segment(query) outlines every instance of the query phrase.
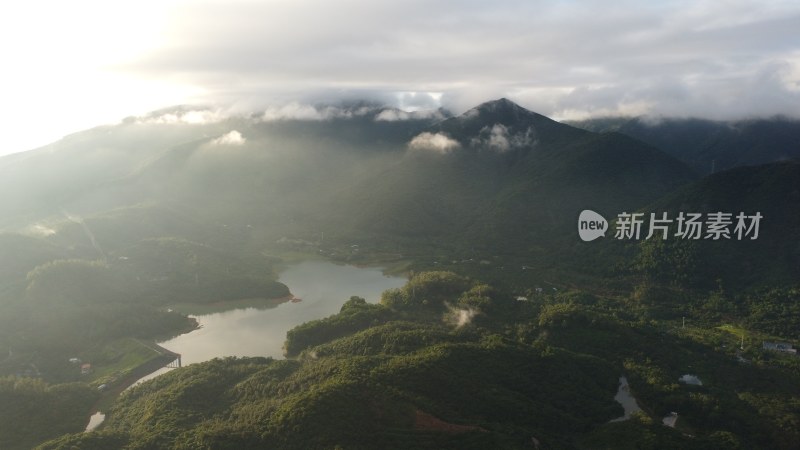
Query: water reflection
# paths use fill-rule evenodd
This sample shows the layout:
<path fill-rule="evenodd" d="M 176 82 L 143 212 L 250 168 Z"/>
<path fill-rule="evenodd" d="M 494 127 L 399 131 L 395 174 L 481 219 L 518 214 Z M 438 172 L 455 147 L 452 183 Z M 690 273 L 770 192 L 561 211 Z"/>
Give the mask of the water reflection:
<path fill-rule="evenodd" d="M 611 422 L 615 422 L 627 420 L 631 417 L 632 414 L 642 411 L 637 403 L 635 398 L 631 395 L 629 386 L 626 377 L 622 376 L 619 379 L 620 385 L 614 399 L 623 406 L 624 412 L 623 416 L 612 420 Z"/>
<path fill-rule="evenodd" d="M 201 328 L 159 344 L 172 351 L 181 354 L 184 365 L 205 361 L 215 357 L 234 356 L 267 356 L 282 359 L 282 347 L 287 331 L 297 325 L 337 313 L 343 303 L 353 295 L 361 296 L 372 302 L 377 302 L 384 290 L 402 286 L 406 280 L 401 277 L 386 277 L 378 268 L 362 268 L 334 264 L 326 261 L 305 261 L 288 267 L 278 279 L 288 286 L 295 296 L 301 298 L 301 302 L 285 302 L 271 309 L 247 308 L 194 316 Z"/>

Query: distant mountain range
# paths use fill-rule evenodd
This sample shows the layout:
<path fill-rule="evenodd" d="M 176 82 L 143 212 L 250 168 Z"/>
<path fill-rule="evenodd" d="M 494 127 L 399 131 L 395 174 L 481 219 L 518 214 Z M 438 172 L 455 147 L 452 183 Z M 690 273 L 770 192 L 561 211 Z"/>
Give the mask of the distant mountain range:
<path fill-rule="evenodd" d="M 568 124 L 584 129 L 597 132 L 619 132 L 647 143 L 685 162 L 701 174 L 707 174 L 745 165 L 754 165 L 800 158 L 800 120 L 783 117 L 730 121 L 715 121 L 693 118 L 681 119 L 675 118 L 613 117 L 571 122 Z"/>

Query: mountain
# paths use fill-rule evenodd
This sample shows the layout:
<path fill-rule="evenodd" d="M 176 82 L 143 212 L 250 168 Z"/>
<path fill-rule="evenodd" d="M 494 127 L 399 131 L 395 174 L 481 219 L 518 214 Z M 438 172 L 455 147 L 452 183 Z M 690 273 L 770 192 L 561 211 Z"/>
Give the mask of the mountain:
<path fill-rule="evenodd" d="M 650 241 L 643 244 L 644 257 L 640 256 L 639 263 L 644 265 L 654 276 L 675 281 L 680 280 L 687 286 L 701 286 L 711 290 L 721 283 L 730 288 L 763 287 L 778 286 L 800 280 L 800 162 L 783 162 L 756 166 L 740 167 L 712 175 L 675 191 L 644 209 L 645 214 L 666 212 L 673 220 L 680 213 L 701 213 L 705 221 L 708 214 L 718 212 L 731 213 L 731 231 L 736 226 L 738 213 L 743 213 L 747 216 L 760 215 L 758 237 L 752 240 L 753 234 L 740 240 L 733 231 L 730 239 L 718 239 Z M 672 235 L 678 230 L 673 222 L 671 230 Z"/>
<path fill-rule="evenodd" d="M 526 109 L 505 98 L 487 102 L 473 108 L 458 116 L 444 120 L 433 128 L 437 131 L 447 133 L 457 138 L 463 145 L 482 146 L 499 152 L 503 152 L 515 147 L 519 148 L 533 145 L 541 134 L 548 137 L 561 133 L 570 133 L 574 136 L 581 134 L 572 127 L 568 127 L 539 114 Z"/>
<path fill-rule="evenodd" d="M 700 180 L 686 164 L 656 147 L 619 132 L 593 132 L 557 122 L 503 98 L 484 103 L 452 118 L 444 111 L 416 114 L 368 104 L 273 111 L 256 116 L 220 117 L 188 108 L 174 108 L 75 134 L 41 149 L 0 158 L 3 238 L 22 257 L 8 257 L 2 286 L 24 286 L 24 273 L 54 258 L 88 258 L 122 252 L 145 239 L 176 237 L 236 251 L 268 248 L 284 238 L 316 243 L 323 235 L 331 247 L 349 247 L 354 243 L 366 244 L 375 250 L 433 260 L 500 258 L 544 271 L 559 266 L 572 278 L 579 270 L 609 275 L 631 255 L 603 243 L 589 248 L 575 236 L 577 214 L 588 208 L 610 218 L 622 212 L 663 207 L 674 213 L 681 204 L 705 213 L 714 208 L 759 209 L 753 198 L 774 209 L 764 224 L 766 231 L 777 222 L 788 229 L 764 236 L 748 257 L 742 250 L 756 244 L 744 243 L 735 248 L 697 250 L 703 268 L 719 267 L 722 278 L 755 284 L 762 272 L 752 267 L 774 267 L 775 280 L 794 277 L 794 250 L 771 237 L 782 233 L 793 237 L 794 218 L 784 211 L 795 211 L 793 164 L 727 171 Z M 670 121 L 648 126 L 643 120 L 619 121 L 585 123 L 585 127 L 651 130 L 654 136 L 701 140 L 714 129 L 718 139 L 738 137 L 738 148 L 779 135 L 779 142 L 790 142 L 794 122 L 786 120 L 741 122 L 735 127 L 704 121 Z M 732 194 L 719 206 L 695 201 L 716 199 L 719 192 Z M 622 261 L 604 265 L 604 257 L 618 254 Z M 699 277 L 707 282 L 718 277 L 711 272 Z M 783 257 L 766 258 L 765 247 Z M 666 133 L 689 127 L 693 133 Z"/>
<path fill-rule="evenodd" d="M 255 116 L 217 117 L 214 112 L 175 108 L 73 135 L 44 148 L 0 159 L 0 170 L 10 175 L 0 180 L 7 199 L 1 221 L 7 231 L 37 234 L 46 241 L 90 255 L 126 249 L 147 238 L 180 237 L 210 245 L 246 249 L 270 247 L 283 237 L 316 243 L 324 233 L 329 245 L 349 246 L 356 242 L 399 254 L 459 254 L 470 258 L 504 254 L 514 255 L 542 268 L 574 260 L 576 218 L 582 209 L 592 209 L 606 215 L 640 208 L 697 177 L 686 165 L 655 148 L 619 133 L 593 133 L 563 124 L 523 108 L 506 99 L 485 102 L 453 118 L 443 111 L 412 113 L 372 105 L 326 106 L 274 110 Z"/>
<path fill-rule="evenodd" d="M 732 121 L 715 121 L 692 118 L 602 118 L 568 123 L 578 127 L 597 132 L 606 132 L 613 131 L 625 134 L 647 143 L 683 161 L 695 169 L 698 173 L 707 174 L 745 165 L 755 165 L 798 158 L 800 158 L 800 120 L 777 116 L 769 119 L 755 119 Z"/>
<path fill-rule="evenodd" d="M 482 104 L 456 117 L 449 118 L 422 131 L 411 142 L 405 156 L 389 168 L 342 192 L 334 204 L 349 204 L 343 211 L 359 210 L 357 214 L 350 214 L 348 226 L 374 233 L 388 232 L 393 235 L 427 238 L 440 244 L 443 239 L 473 252 L 511 253 L 552 263 L 552 257 L 570 259 L 567 254 L 551 252 L 558 247 L 576 244 L 575 223 L 581 210 L 589 208 L 605 214 L 640 208 L 680 186 L 696 179 L 696 175 L 684 164 L 655 148 L 621 134 L 597 134 L 565 125 L 525 109 L 505 98 Z M 423 144 L 414 146 L 419 139 Z"/>

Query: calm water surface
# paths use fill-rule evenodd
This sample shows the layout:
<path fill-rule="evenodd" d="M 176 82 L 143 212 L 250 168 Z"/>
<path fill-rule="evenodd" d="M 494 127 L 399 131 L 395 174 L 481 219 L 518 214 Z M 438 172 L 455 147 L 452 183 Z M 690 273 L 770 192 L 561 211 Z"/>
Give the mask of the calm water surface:
<path fill-rule="evenodd" d="M 624 415 L 621 417 L 610 421 L 615 422 L 627 420 L 631 417 L 633 413 L 642 411 L 636 400 L 631 393 L 626 377 L 622 376 L 618 379 L 620 383 L 617 394 L 613 398 L 624 407 Z"/>
<path fill-rule="evenodd" d="M 184 365 L 209 360 L 215 357 L 234 356 L 268 356 L 282 359 L 282 347 L 287 331 L 296 326 L 305 322 L 329 316 L 338 312 L 345 301 L 353 295 L 362 296 L 372 303 L 379 301 L 381 293 L 385 290 L 402 286 L 406 283 L 406 278 L 385 276 L 379 268 L 362 268 L 335 264 L 325 261 L 306 261 L 290 266 L 280 274 L 279 281 L 288 286 L 293 295 L 302 299 L 299 303 L 286 302 L 270 309 L 246 308 L 195 316 L 201 328 L 161 343 L 163 347 L 180 354 Z"/>

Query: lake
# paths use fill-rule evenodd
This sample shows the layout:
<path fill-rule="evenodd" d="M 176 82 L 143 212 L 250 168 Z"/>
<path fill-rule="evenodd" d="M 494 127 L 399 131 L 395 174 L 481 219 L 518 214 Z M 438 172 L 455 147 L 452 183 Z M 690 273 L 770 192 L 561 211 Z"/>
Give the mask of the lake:
<path fill-rule="evenodd" d="M 303 300 L 297 303 L 287 302 L 264 308 L 253 307 L 239 308 L 207 314 L 189 315 L 196 319 L 200 328 L 158 344 L 163 347 L 181 355 L 183 365 L 206 361 L 216 357 L 235 356 L 258 356 L 283 358 L 282 349 L 287 331 L 300 324 L 338 313 L 342 305 L 353 295 L 360 296 L 372 303 L 379 302 L 382 291 L 403 286 L 407 280 L 402 277 L 383 275 L 381 268 L 347 266 L 319 260 L 311 260 L 289 265 L 279 276 L 279 281 L 288 286 L 292 294 Z M 103 423 L 104 416 L 99 411 L 90 421 L 87 432 Z M 172 369 L 162 368 L 138 380 L 134 385 L 156 377 Z"/>
<path fill-rule="evenodd" d="M 620 384 L 617 393 L 614 398 L 617 402 L 623 406 L 624 411 L 624 415 L 619 418 L 611 420 L 610 422 L 615 422 L 627 420 L 631 417 L 633 413 L 640 412 L 642 411 L 636 400 L 632 395 L 626 377 L 622 376 L 619 379 Z"/>
<path fill-rule="evenodd" d="M 305 322 L 326 317 L 338 312 L 344 302 L 354 295 L 362 297 L 373 303 L 378 302 L 383 291 L 403 286 L 407 280 L 403 277 L 385 276 L 379 268 L 370 267 L 366 268 L 335 264 L 327 261 L 311 260 L 291 265 L 279 275 L 279 281 L 287 285 L 292 293 L 303 301 L 297 303 L 286 302 L 270 308 L 249 307 L 193 316 L 201 328 L 158 344 L 182 356 L 182 363 L 186 365 L 226 356 L 259 356 L 283 358 L 282 347 L 288 330 Z"/>

